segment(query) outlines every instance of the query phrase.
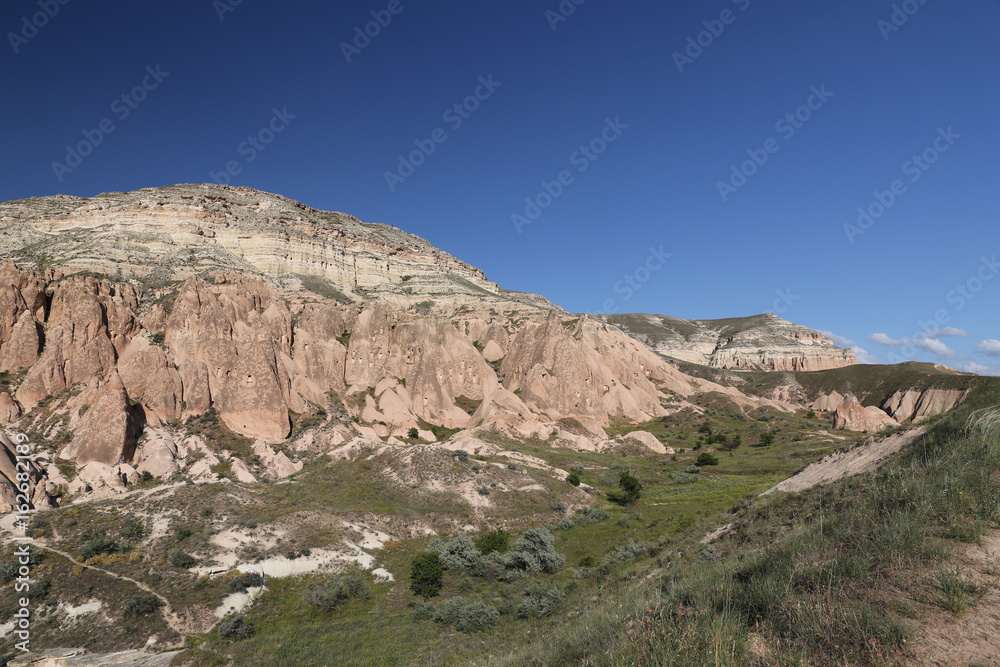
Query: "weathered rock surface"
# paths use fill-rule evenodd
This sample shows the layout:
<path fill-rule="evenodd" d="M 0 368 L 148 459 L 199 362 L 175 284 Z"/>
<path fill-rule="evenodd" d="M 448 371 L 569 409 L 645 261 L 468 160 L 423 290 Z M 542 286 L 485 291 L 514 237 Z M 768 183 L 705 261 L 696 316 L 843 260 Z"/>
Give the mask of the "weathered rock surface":
<path fill-rule="evenodd" d="M 916 422 L 930 416 L 946 413 L 958 405 L 969 395 L 970 390 L 954 389 L 932 389 L 920 390 L 910 389 L 895 392 L 882 404 L 882 408 L 899 422 L 910 420 Z"/>
<path fill-rule="evenodd" d="M 131 406 L 124 384 L 117 372 L 112 372 L 109 378 L 95 392 L 95 401 L 85 414 L 71 441 L 59 454 L 60 458 L 72 460 L 81 465 L 98 462 L 106 466 L 112 466 L 131 460 L 140 428 L 140 422 Z"/>
<path fill-rule="evenodd" d="M 851 396 L 838 406 L 834 418 L 834 428 L 873 433 L 898 425 L 898 422 L 877 407 L 873 406 L 866 408 Z"/>
<path fill-rule="evenodd" d="M 660 354 L 685 361 L 718 368 L 738 370 L 797 371 L 818 371 L 857 364 L 853 352 L 836 346 L 827 336 L 806 327 L 789 322 L 772 313 L 750 317 L 716 320 L 685 320 L 659 315 L 603 315 L 594 317 L 619 328 Z"/>

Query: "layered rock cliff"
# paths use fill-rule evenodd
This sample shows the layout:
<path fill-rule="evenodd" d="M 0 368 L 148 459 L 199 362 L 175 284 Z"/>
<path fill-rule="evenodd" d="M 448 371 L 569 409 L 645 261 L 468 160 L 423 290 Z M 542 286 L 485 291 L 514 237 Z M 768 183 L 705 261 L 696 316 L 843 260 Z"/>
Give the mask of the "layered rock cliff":
<path fill-rule="evenodd" d="M 772 313 L 752 317 L 716 320 L 684 320 L 661 315 L 597 315 L 600 320 L 617 327 L 659 354 L 684 361 L 727 370 L 807 371 L 827 370 L 857 364 L 856 358 L 850 350 L 837 347 L 828 337 L 812 329 L 786 321 Z"/>

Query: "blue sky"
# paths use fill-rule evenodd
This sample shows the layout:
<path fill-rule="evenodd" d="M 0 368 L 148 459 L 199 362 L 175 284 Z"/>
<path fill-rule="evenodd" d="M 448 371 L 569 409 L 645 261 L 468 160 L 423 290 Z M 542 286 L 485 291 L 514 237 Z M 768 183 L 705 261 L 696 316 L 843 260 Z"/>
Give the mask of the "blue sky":
<path fill-rule="evenodd" d="M 722 0 L 694 3 L 592 0 L 422 3 L 411 0 L 265 3 L 243 0 L 179 0 L 163 3 L 9 0 L 0 11 L 4 135 L 0 200 L 65 193 L 86 196 L 106 191 L 225 179 L 408 230 L 478 267 L 506 288 L 541 293 L 570 311 L 663 313 L 688 318 L 732 317 L 770 311 L 853 342 L 864 359 L 933 361 L 982 372 L 1000 372 L 998 246 L 1000 124 L 996 122 L 1000 5 L 996 0 L 876 2 Z M 66 147 L 100 139 L 92 153 L 77 160 Z"/>

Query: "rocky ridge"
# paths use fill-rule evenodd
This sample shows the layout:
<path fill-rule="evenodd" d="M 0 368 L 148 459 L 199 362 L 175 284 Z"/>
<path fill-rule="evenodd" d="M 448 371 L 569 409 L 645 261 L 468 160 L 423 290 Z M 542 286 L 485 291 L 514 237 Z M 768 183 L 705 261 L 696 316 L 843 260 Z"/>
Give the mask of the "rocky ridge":
<path fill-rule="evenodd" d="M 771 313 L 751 317 L 716 320 L 685 320 L 662 315 L 633 314 L 595 316 L 602 321 L 615 326 L 661 355 L 710 367 L 731 370 L 799 371 L 814 371 L 832 369 L 857 364 L 853 352 L 836 346 L 828 337 L 812 329 L 786 321 Z"/>

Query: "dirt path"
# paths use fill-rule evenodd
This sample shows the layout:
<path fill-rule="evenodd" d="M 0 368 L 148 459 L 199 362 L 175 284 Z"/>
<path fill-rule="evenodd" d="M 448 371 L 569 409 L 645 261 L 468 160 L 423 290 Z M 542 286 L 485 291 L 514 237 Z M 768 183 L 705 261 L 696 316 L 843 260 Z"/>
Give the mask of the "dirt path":
<path fill-rule="evenodd" d="M 958 565 L 964 577 L 975 582 L 985 592 L 980 599 L 971 601 L 968 609 L 957 616 L 936 606 L 922 616 L 919 625 L 923 635 L 914 642 L 909 652 L 914 665 L 938 667 L 1000 666 L 1000 588 L 997 584 L 1000 573 L 1000 530 L 984 535 L 982 546 L 972 545 L 951 561 L 950 566 Z"/>
<path fill-rule="evenodd" d="M 851 450 L 836 452 L 827 456 L 821 460 L 808 466 L 803 470 L 766 491 L 762 495 L 778 492 L 796 492 L 853 475 L 874 471 L 885 460 L 903 448 L 912 445 L 926 433 L 926 426 L 920 426 L 888 437 L 883 440 L 875 442 L 870 441 Z"/>
<path fill-rule="evenodd" d="M 56 554 L 68 560 L 74 565 L 99 572 L 107 576 L 131 583 L 140 589 L 154 596 L 163 603 L 163 615 L 169 627 L 183 637 L 186 633 L 185 625 L 173 611 L 169 601 L 163 596 L 145 584 L 129 577 L 117 574 L 108 570 L 78 561 L 69 553 L 46 545 L 36 538 L 31 543 L 35 548 Z M 17 533 L 18 529 L 15 526 L 15 514 L 8 514 L 0 523 L 0 527 L 13 536 L 20 537 Z"/>

